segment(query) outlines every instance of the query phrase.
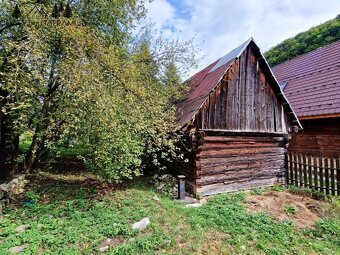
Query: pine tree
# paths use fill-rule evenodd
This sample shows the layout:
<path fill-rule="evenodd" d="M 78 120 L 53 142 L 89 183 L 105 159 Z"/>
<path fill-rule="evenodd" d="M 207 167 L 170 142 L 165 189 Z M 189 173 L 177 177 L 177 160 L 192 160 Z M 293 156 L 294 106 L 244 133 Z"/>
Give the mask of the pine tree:
<path fill-rule="evenodd" d="M 56 18 L 60 17 L 60 11 L 56 3 L 53 7 L 52 14 L 50 15 L 54 18 Z"/>
<path fill-rule="evenodd" d="M 184 89 L 184 87 L 181 83 L 181 80 L 180 75 L 176 66 L 174 62 L 170 62 L 166 67 L 164 80 L 163 81 L 166 90 L 169 96 L 170 104 L 176 103 L 175 102 L 179 99 L 180 99 Z"/>
<path fill-rule="evenodd" d="M 69 4 L 67 4 L 65 8 L 64 15 L 64 17 L 69 18 L 73 17 L 72 16 L 72 12 L 71 8 Z"/>
<path fill-rule="evenodd" d="M 20 11 L 18 5 L 15 5 L 14 12 L 13 10 L 12 16 L 16 18 L 19 18 L 20 14 Z"/>
<path fill-rule="evenodd" d="M 59 11 L 61 14 L 64 10 L 64 6 L 62 2 L 60 2 L 59 7 Z"/>

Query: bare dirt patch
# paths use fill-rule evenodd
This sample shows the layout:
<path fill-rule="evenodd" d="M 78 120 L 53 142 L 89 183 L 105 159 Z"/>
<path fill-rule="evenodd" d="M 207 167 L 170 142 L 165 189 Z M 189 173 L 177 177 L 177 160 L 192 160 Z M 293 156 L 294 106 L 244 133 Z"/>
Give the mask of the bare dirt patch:
<path fill-rule="evenodd" d="M 269 214 L 273 218 L 279 221 L 283 221 L 287 220 L 295 223 L 297 228 L 312 228 L 313 226 L 320 217 L 322 212 L 321 207 L 322 202 L 311 198 L 305 195 L 297 194 L 293 194 L 287 191 L 270 191 L 264 193 L 260 195 L 249 195 L 246 200 L 247 209 L 251 212 L 264 212 Z"/>

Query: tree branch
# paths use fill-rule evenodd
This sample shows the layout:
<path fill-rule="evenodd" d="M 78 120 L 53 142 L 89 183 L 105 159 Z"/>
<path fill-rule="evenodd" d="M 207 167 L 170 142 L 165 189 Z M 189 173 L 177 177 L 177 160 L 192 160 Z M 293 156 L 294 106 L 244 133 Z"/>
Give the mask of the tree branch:
<path fill-rule="evenodd" d="M 3 26 L 5 27 L 0 28 L 0 34 L 7 29 L 11 28 L 12 27 L 17 26 L 23 24 L 21 22 L 18 22 L 10 24 Z"/>

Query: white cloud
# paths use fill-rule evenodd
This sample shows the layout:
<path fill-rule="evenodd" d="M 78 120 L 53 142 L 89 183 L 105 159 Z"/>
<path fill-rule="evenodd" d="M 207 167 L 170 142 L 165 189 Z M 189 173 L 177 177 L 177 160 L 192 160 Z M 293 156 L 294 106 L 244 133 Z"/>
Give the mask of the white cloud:
<path fill-rule="evenodd" d="M 147 16 L 150 21 L 155 24 L 155 25 L 157 29 L 161 29 L 165 27 L 167 23 L 171 24 L 174 21 L 176 9 L 168 2 L 165 0 L 155 0 L 157 1 L 148 2 L 146 3 L 146 7 L 148 10 Z"/>
<path fill-rule="evenodd" d="M 192 37 L 197 33 L 197 42 L 201 44 L 202 54 L 207 56 L 202 62 L 199 69 L 205 66 L 225 54 L 245 41 L 252 36 L 255 40 L 263 52 L 280 42 L 310 28 L 335 17 L 339 13 L 340 7 L 340 1 L 338 0 L 264 0 L 240 0 L 236 1 L 226 0 L 184 0 L 181 2 L 178 0 L 156 0 L 148 4 L 149 11 L 148 18 L 154 22 L 157 28 L 166 31 L 166 34 L 174 33 L 178 36 L 187 39 Z"/>

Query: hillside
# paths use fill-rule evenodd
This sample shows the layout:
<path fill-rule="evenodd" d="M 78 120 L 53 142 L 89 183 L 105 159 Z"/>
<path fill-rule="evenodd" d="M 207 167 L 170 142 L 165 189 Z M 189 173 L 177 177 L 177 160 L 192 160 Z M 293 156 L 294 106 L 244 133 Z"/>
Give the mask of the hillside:
<path fill-rule="evenodd" d="M 267 60 L 271 66 L 274 66 L 285 61 L 308 52 L 315 50 L 315 49 L 336 41 L 340 40 L 340 14 L 335 18 L 333 19 L 314 27 L 313 27 L 306 31 L 299 34 L 292 38 L 287 39 L 275 46 L 269 50 L 264 54 Z"/>

